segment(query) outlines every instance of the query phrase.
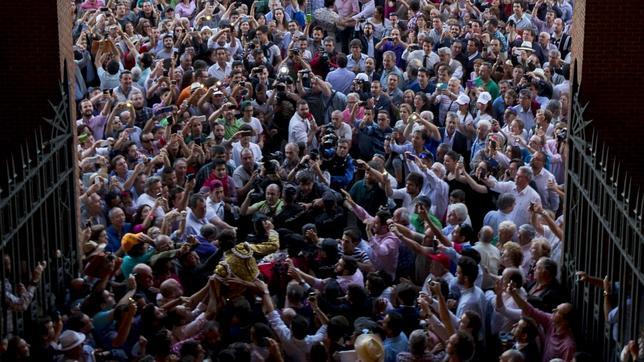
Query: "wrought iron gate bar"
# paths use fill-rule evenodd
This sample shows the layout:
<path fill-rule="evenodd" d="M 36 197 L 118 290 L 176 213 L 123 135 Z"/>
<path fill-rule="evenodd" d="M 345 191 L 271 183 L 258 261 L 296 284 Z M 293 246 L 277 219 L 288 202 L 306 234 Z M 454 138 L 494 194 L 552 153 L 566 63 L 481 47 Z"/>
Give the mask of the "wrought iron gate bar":
<path fill-rule="evenodd" d="M 609 147 L 600 140 L 600 135 L 590 127 L 591 121 L 584 120 L 583 113 L 588 105 L 580 105 L 577 63 L 572 66 L 571 109 L 568 140 L 568 161 L 566 165 L 566 224 L 562 273 L 562 281 L 570 288 L 571 298 L 577 309 L 581 318 L 579 322 L 580 342 L 585 349 L 592 351 L 604 361 L 616 360 L 617 353 L 628 341 L 644 335 L 644 234 L 641 227 L 644 208 L 644 199 L 638 188 L 636 193 L 627 172 L 623 172 L 620 161 L 611 157 Z M 609 323 L 604 316 L 604 296 L 600 288 L 575 282 L 575 273 L 579 269 L 593 276 L 602 278 L 607 275 L 615 284 L 616 298 L 611 300 L 614 315 Z"/>
<path fill-rule="evenodd" d="M 61 101 L 52 107 L 55 114 L 53 119 L 47 120 L 48 126 L 34 130 L 34 137 L 20 148 L 1 168 L 6 170 L 6 178 L 0 179 L 0 257 L 4 264 L 7 256 L 10 268 L 0 268 L 0 288 L 2 292 L 14 293 L 18 283 L 25 282 L 37 262 L 44 260 L 48 261 L 48 265 L 37 288 L 32 301 L 26 310 L 15 312 L 10 310 L 2 297 L 0 320 L 0 339 L 12 334 L 23 335 L 33 329 L 32 322 L 54 311 L 63 300 L 65 288 L 71 277 L 76 276 L 79 268 L 77 239 L 76 196 L 77 181 L 75 172 L 76 154 L 68 96 L 67 68 L 65 64 L 61 89 Z M 43 134 L 48 134 L 50 139 L 45 139 Z"/>

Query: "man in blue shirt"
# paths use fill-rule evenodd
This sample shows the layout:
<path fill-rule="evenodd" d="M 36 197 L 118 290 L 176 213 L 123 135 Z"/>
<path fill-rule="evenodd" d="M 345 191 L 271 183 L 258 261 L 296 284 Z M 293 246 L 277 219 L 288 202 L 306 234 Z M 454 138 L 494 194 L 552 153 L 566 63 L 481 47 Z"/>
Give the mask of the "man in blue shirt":
<path fill-rule="evenodd" d="M 331 84 L 332 88 L 346 95 L 350 91 L 353 79 L 356 77 L 355 73 L 347 69 L 347 56 L 341 53 L 336 56 L 336 61 L 338 68 L 332 71 L 327 74 L 326 81 Z"/>
<path fill-rule="evenodd" d="M 397 312 L 392 311 L 388 312 L 383 321 L 383 328 L 387 337 L 384 341 L 385 357 L 385 362 L 395 362 L 397 357 L 398 353 L 408 351 L 408 339 L 402 330 L 404 325 L 403 317 Z"/>

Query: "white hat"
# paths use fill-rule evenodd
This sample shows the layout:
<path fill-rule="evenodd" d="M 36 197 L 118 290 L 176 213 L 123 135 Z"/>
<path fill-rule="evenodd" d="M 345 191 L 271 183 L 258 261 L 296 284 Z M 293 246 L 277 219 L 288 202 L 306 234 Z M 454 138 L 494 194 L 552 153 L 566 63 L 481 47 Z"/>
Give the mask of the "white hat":
<path fill-rule="evenodd" d="M 455 102 L 460 105 L 464 105 L 469 104 L 470 100 L 470 99 L 467 95 L 463 94 L 460 94 L 456 100 Z"/>
<path fill-rule="evenodd" d="M 66 330 L 60 335 L 59 339 L 58 350 L 63 351 L 67 351 L 75 348 L 80 345 L 84 342 L 86 337 L 83 333 L 79 333 L 71 330 Z"/>
<path fill-rule="evenodd" d="M 527 41 L 523 41 L 520 47 L 516 48 L 517 49 L 533 52 L 534 50 L 532 47 L 532 42 Z"/>
<path fill-rule="evenodd" d="M 490 93 L 486 92 L 481 92 L 478 97 L 477 102 L 478 103 L 486 104 L 490 102 L 492 99 Z"/>
<path fill-rule="evenodd" d="M 544 69 L 540 68 L 537 68 L 532 71 L 533 75 L 538 77 L 542 79 L 545 79 L 545 74 Z"/>
<path fill-rule="evenodd" d="M 369 81 L 369 78 L 367 74 L 363 73 L 358 73 L 355 78 L 355 80 L 359 80 L 367 82 Z"/>

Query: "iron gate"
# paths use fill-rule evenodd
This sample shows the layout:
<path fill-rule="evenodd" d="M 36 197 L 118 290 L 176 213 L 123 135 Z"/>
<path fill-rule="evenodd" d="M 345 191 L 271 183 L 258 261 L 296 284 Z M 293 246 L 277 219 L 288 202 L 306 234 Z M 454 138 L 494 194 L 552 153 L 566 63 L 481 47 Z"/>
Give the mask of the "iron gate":
<path fill-rule="evenodd" d="M 586 107 L 580 104 L 578 99 L 579 87 L 575 63 L 573 74 L 572 97 L 572 112 L 569 127 L 569 146 L 566 187 L 566 235 L 563 277 L 571 292 L 571 299 L 579 314 L 578 336 L 585 350 L 591 350 L 604 361 L 611 361 L 625 344 L 644 335 L 644 238 L 642 232 L 642 213 L 644 209 L 644 199 L 639 191 L 634 191 L 630 180 L 620 168 L 620 164 L 610 156 L 608 147 L 599 141 L 599 137 L 582 115 Z M 604 317 L 604 295 L 601 288 L 576 282 L 575 275 L 576 270 L 586 271 L 590 275 L 602 278 L 607 276 L 617 288 L 615 295 L 611 302 L 617 312 L 612 320 L 607 321 Z"/>
<path fill-rule="evenodd" d="M 10 157 L 6 165 L 0 165 L 0 225 L 0 255 L 3 265 L 0 269 L 0 279 L 2 283 L 2 313 L 0 317 L 0 336 L 5 337 L 10 334 L 21 335 L 31 330 L 31 322 L 52 312 L 64 299 L 65 283 L 78 272 L 76 201 L 75 154 L 71 115 L 68 94 L 67 75 L 65 71 L 61 88 L 61 101 L 56 105 L 52 104 L 55 114 L 54 118 L 47 121 L 48 125 L 34 131 L 34 136 Z M 11 310 L 4 293 L 15 293 L 19 283 L 27 284 L 31 277 L 31 272 L 38 261 L 47 261 L 48 265 L 35 291 L 33 300 L 24 311 Z"/>

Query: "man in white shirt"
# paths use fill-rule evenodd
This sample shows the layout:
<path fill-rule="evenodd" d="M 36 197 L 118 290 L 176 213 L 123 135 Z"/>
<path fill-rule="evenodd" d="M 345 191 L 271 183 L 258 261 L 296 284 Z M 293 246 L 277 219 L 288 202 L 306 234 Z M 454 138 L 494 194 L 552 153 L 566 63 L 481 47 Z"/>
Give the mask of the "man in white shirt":
<path fill-rule="evenodd" d="M 294 361 L 304 361 L 309 360 L 311 348 L 314 344 L 323 342 L 326 334 L 328 319 L 324 313 L 320 310 L 315 301 L 310 302 L 312 308 L 317 319 L 321 322 L 321 326 L 314 335 L 307 335 L 309 324 L 307 320 L 303 316 L 297 315 L 291 320 L 290 327 L 285 324 L 278 311 L 275 310 L 271 296 L 269 292 L 268 287 L 265 283 L 259 282 L 263 292 L 263 310 L 270 325 L 274 332 L 278 336 L 287 358 Z"/>
<path fill-rule="evenodd" d="M 215 50 L 216 60 L 214 64 L 208 68 L 208 75 L 215 78 L 220 81 L 222 81 L 230 75 L 232 71 L 232 62 L 228 62 L 228 56 L 227 51 L 224 47 L 220 47 Z"/>
<path fill-rule="evenodd" d="M 136 201 L 136 206 L 137 208 L 143 205 L 146 205 L 153 208 L 155 204 L 155 200 L 159 197 L 161 197 L 162 189 L 162 185 L 161 180 L 158 176 L 153 176 L 148 178 L 145 182 L 144 193 L 139 196 Z M 155 215 L 155 219 L 157 223 L 161 223 L 161 222 L 165 216 L 165 212 L 162 207 L 158 207 L 153 211 Z"/>
<path fill-rule="evenodd" d="M 210 193 L 206 200 L 206 212 L 205 219 L 217 227 L 220 232 L 223 229 L 237 229 L 223 221 L 225 214 L 224 189 L 223 184 L 218 180 L 214 180 L 210 186 Z"/>
<path fill-rule="evenodd" d="M 483 226 L 479 233 L 479 241 L 472 247 L 480 254 L 481 258 L 480 265 L 488 270 L 488 272 L 493 275 L 497 275 L 498 273 L 500 257 L 500 252 L 498 248 L 490 243 L 494 236 L 494 230 L 489 226 Z M 494 287 L 495 280 L 485 273 L 483 277 L 482 289 L 489 289 Z"/>
<path fill-rule="evenodd" d="M 251 142 L 251 138 L 253 137 L 254 133 L 253 128 L 248 124 L 243 124 L 240 128 L 240 133 L 241 135 L 238 142 L 234 142 L 232 145 L 232 157 L 235 167 L 239 167 L 242 163 L 242 159 L 241 154 L 242 150 L 247 148 L 251 150 L 254 156 L 254 160 L 258 162 L 262 160 L 263 156 L 261 148 L 255 143 Z"/>
<path fill-rule="evenodd" d="M 201 236 L 200 233 L 201 228 L 205 225 L 208 224 L 208 220 L 206 218 L 206 201 L 202 195 L 198 194 L 193 194 L 190 198 L 188 204 L 189 210 L 186 217 L 186 223 L 185 227 L 184 238 L 193 235 L 197 235 Z"/>
<path fill-rule="evenodd" d="M 555 186 L 556 184 L 555 176 L 544 167 L 546 163 L 546 156 L 544 152 L 539 151 L 534 153 L 530 162 L 534 175 L 534 181 L 536 186 L 536 190 L 540 195 L 543 208 L 555 212 L 559 209 L 560 198 L 556 192 L 548 187 L 549 183 L 554 183 Z"/>
<path fill-rule="evenodd" d="M 519 168 L 515 177 L 515 181 L 499 182 L 493 178 L 489 178 L 484 181 L 491 190 L 501 193 L 507 192 L 511 193 L 515 196 L 516 204 L 511 214 L 510 219 L 517 225 L 529 224 L 531 217 L 529 210 L 531 204 L 541 204 L 541 198 L 537 192 L 529 184 L 533 178 L 533 172 L 531 168 L 527 166 L 523 166 Z"/>
<path fill-rule="evenodd" d="M 288 143 L 303 143 L 309 148 L 317 148 L 317 142 L 315 138 L 315 134 L 317 130 L 317 126 L 313 117 L 310 113 L 308 104 L 304 99 L 297 102 L 296 112 L 292 117 L 289 123 L 288 134 Z"/>

